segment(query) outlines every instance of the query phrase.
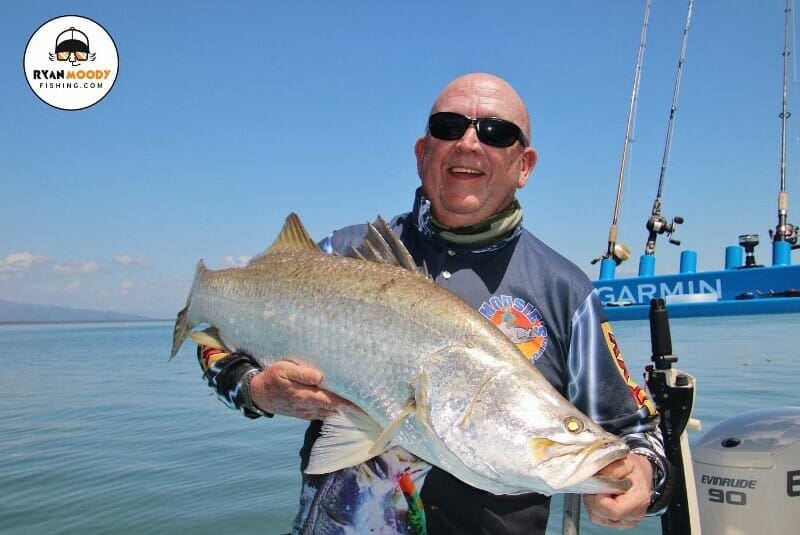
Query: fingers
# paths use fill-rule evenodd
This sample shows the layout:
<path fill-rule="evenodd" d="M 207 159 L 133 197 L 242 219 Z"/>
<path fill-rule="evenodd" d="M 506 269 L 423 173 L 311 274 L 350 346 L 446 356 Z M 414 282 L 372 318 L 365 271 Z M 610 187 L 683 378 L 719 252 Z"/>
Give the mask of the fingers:
<path fill-rule="evenodd" d="M 633 470 L 634 465 L 628 457 L 626 457 L 613 462 L 599 471 L 597 475 L 602 475 L 612 479 L 623 479 L 629 476 Z"/>
<path fill-rule="evenodd" d="M 323 381 L 323 374 L 315 367 L 296 363 L 291 361 L 278 361 L 269 368 L 275 368 L 275 372 L 280 372 L 282 376 L 291 381 L 309 386 L 317 386 Z"/>
<path fill-rule="evenodd" d="M 589 518 L 592 522 L 602 525 L 620 528 L 631 528 L 636 526 L 644 516 L 650 503 L 650 493 L 652 485 L 652 469 L 648 460 L 641 456 L 634 454 L 629 454 L 626 458 L 612 463 L 598 473 L 616 479 L 626 478 L 632 481 L 631 487 L 627 492 L 617 495 L 585 495 L 584 500 Z"/>
<path fill-rule="evenodd" d="M 270 366 L 254 378 L 251 383 L 251 393 L 254 404 L 266 411 L 310 420 L 327 418 L 336 412 L 338 407 L 347 402 L 333 393 L 318 387 L 322 383 L 323 377 L 322 373 L 314 367 L 289 361 L 281 361 Z"/>
<path fill-rule="evenodd" d="M 634 515 L 629 512 L 623 513 L 619 512 L 622 508 L 618 498 L 623 495 L 614 496 L 606 495 L 584 495 L 584 501 L 589 519 L 595 524 L 614 527 L 622 529 L 626 529 L 635 527 L 644 515 Z"/>

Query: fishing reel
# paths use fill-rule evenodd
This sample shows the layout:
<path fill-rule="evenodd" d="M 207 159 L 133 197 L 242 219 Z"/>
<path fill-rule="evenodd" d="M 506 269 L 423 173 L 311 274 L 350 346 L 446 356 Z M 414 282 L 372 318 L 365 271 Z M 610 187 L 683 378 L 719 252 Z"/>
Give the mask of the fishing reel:
<path fill-rule="evenodd" d="M 631 257 L 630 248 L 626 244 L 620 243 L 615 243 L 613 247 L 613 251 L 611 257 L 606 253 L 591 260 L 591 264 L 593 265 L 605 258 L 613 258 L 614 262 L 618 266 L 623 262 Z"/>
<path fill-rule="evenodd" d="M 659 214 L 652 214 L 647 222 L 646 227 L 649 232 L 648 242 L 647 240 L 645 254 L 653 254 L 655 250 L 655 245 L 656 239 L 659 234 L 667 234 L 670 243 L 678 246 L 682 243 L 680 241 L 671 237 L 677 230 L 676 225 L 682 224 L 685 220 L 680 216 L 675 216 L 670 223 L 664 217 Z"/>
<path fill-rule="evenodd" d="M 797 226 L 787 223 L 785 226 L 784 241 L 788 242 L 793 250 L 800 248 L 800 244 L 798 244 L 798 237 Z M 769 234 L 771 241 L 774 241 L 775 236 L 778 232 L 774 229 L 770 229 Z"/>

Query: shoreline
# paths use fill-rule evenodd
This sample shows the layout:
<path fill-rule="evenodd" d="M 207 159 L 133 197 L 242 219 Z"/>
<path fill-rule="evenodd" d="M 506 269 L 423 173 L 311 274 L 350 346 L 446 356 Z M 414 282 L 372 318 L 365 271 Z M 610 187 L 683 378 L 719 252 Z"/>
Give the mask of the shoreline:
<path fill-rule="evenodd" d="M 146 319 L 90 319 L 70 320 L 66 319 L 62 320 L 29 320 L 7 321 L 0 321 L 0 326 L 7 325 L 31 325 L 80 324 L 103 323 L 145 323 L 168 322 L 174 322 L 174 319 L 144 318 Z"/>

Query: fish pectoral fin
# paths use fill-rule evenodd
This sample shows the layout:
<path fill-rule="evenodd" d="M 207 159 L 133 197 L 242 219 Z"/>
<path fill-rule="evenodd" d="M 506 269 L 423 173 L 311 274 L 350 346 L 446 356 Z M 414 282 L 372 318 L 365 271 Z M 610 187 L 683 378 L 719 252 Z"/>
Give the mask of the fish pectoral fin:
<path fill-rule="evenodd" d="M 360 464 L 390 449 L 392 440 L 407 419 L 414 413 L 416 406 L 412 398 L 385 429 L 366 413 L 356 408 L 348 408 L 325 420 L 320 435 L 311 451 L 309 462 L 305 472 L 309 474 L 324 474 Z"/>
<path fill-rule="evenodd" d="M 230 352 L 230 349 L 226 347 L 220 336 L 218 329 L 212 326 L 204 330 L 192 332 L 190 335 L 191 340 L 197 344 L 203 346 Z"/>
<path fill-rule="evenodd" d="M 308 465 L 304 471 L 308 474 L 325 474 L 362 463 L 378 454 L 372 453 L 374 446 L 385 430 L 372 418 L 360 409 L 348 408 L 328 418 L 324 422 L 320 436 L 316 441 L 310 455 Z"/>

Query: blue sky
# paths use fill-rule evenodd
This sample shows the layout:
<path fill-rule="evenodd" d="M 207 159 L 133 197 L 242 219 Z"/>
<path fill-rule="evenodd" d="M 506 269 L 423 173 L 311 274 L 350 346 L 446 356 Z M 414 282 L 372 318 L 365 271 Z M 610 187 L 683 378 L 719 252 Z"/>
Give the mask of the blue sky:
<path fill-rule="evenodd" d="M 222 267 L 267 248 L 290 211 L 297 211 L 316 240 L 339 226 L 407 211 L 418 183 L 412 150 L 435 96 L 450 79 L 467 72 L 486 71 L 507 78 L 529 105 L 539 162 L 526 188 L 519 193 L 528 228 L 596 278 L 598 271 L 589 261 L 605 250 L 612 213 L 645 1 L 527 1 L 511 2 L 202 2 L 15 2 L 4 10 L 0 45 L 12 59 L 0 73 L 3 90 L 0 144 L 4 223 L 0 227 L 0 299 L 172 317 L 184 302 L 196 262 L 202 257 L 210 267 Z M 779 180 L 781 84 L 784 12 L 783 0 L 700 0 L 694 8 L 663 201 L 663 215 L 686 218 L 676 237 L 699 254 L 699 269 L 722 268 L 724 247 L 737 241 L 739 233 L 760 233 L 766 245 L 768 228 L 775 226 Z M 634 273 L 646 239 L 645 223 L 656 193 L 687 2 L 654 0 L 650 17 L 634 136 L 623 194 L 619 239 L 631 247 L 634 257 L 617 274 Z M 91 109 L 69 112 L 48 107 L 27 87 L 21 61 L 28 38 L 45 21 L 67 13 L 92 18 L 112 34 L 119 52 L 120 72 L 111 93 Z M 799 143 L 791 118 L 788 184 L 790 201 L 796 198 Z M 657 245 L 658 273 L 676 270 L 679 251 L 662 237 Z M 789 109 L 796 109 L 797 75 L 792 68 Z M 796 205 L 789 204 L 789 220 L 799 222 Z M 760 258 L 769 262 L 769 244 L 759 248 Z"/>

